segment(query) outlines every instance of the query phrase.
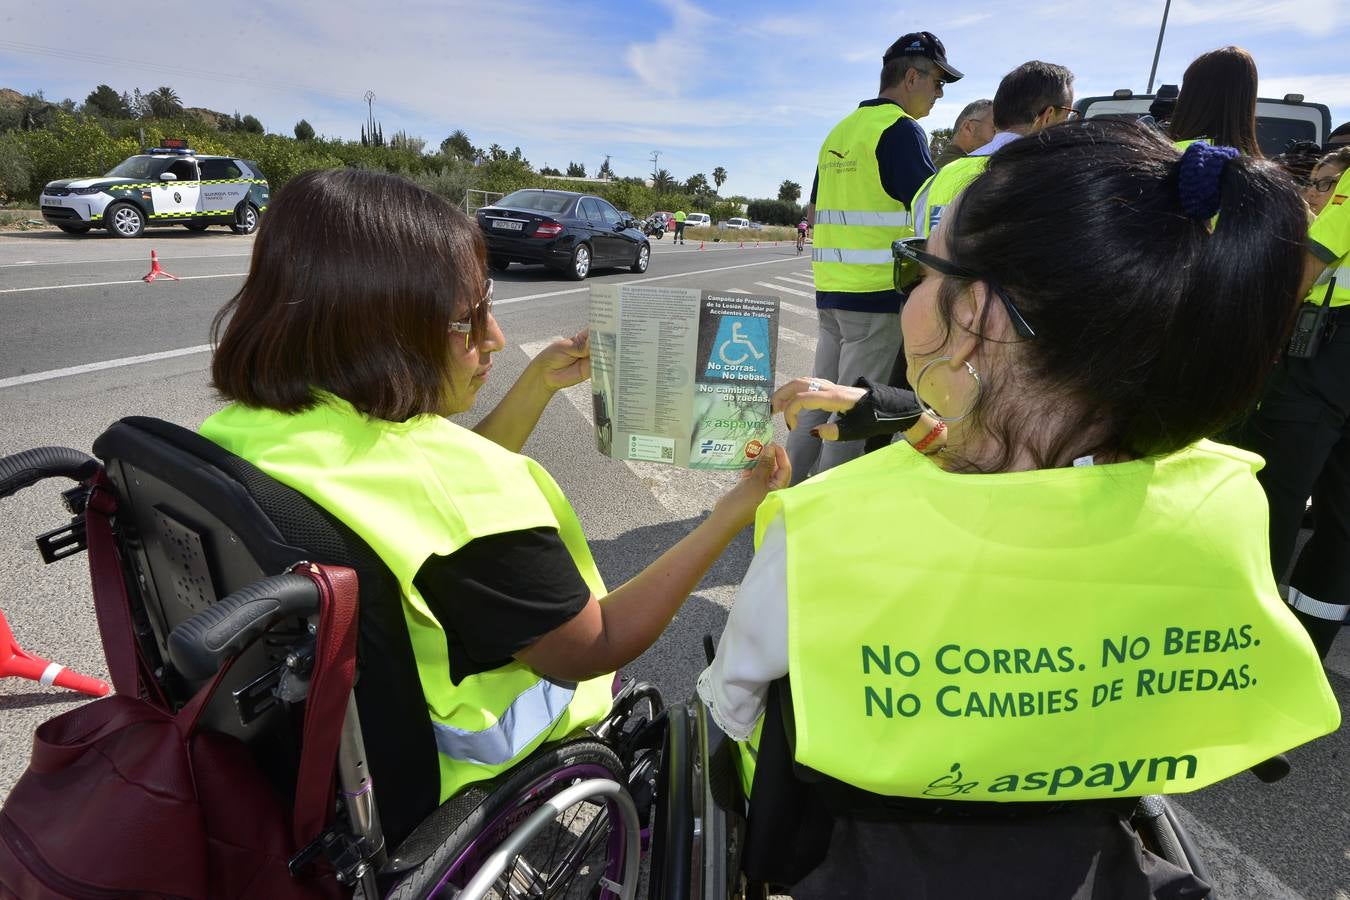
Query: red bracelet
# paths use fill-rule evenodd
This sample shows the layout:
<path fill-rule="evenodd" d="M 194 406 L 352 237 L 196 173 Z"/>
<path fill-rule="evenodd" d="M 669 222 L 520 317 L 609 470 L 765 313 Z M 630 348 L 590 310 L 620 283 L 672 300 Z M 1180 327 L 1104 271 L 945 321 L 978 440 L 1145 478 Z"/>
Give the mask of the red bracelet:
<path fill-rule="evenodd" d="M 928 434 L 912 447 L 917 451 L 922 452 L 934 442 L 938 438 L 946 432 L 946 423 L 939 421 Z"/>

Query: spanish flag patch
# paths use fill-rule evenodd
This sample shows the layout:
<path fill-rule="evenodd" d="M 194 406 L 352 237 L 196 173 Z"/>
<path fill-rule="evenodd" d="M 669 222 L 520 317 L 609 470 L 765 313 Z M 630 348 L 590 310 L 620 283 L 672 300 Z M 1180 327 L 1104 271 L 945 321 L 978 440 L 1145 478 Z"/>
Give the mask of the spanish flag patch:
<path fill-rule="evenodd" d="M 1347 199 L 1347 195 L 1338 194 L 1333 197 L 1332 201 L 1332 205 L 1339 206 L 1345 203 Z"/>

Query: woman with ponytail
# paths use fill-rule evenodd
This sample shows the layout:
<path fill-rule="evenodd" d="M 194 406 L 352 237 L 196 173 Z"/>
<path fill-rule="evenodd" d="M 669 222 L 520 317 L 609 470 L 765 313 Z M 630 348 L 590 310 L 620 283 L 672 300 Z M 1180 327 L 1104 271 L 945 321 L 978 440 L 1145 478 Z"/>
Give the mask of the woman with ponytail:
<path fill-rule="evenodd" d="M 999 149 L 929 238 L 896 242 L 896 288 L 910 294 L 901 316 L 908 378 L 932 428 L 766 498 L 757 517 L 757 551 L 699 693 L 721 727 L 739 743 L 749 801 L 745 867 L 751 878 L 793 885 L 793 897 L 944 897 L 1129 898 L 1205 896 L 1203 884 L 1150 854 L 1127 825 L 1135 797 L 1203 788 L 1337 728 L 1340 713 L 1311 643 L 1278 594 L 1270 572 L 1258 456 L 1207 440 L 1250 408 L 1288 332 L 1301 270 L 1305 211 L 1291 183 L 1270 163 L 1200 141 L 1180 152 L 1162 137 L 1134 123 L 1091 120 L 1052 127 Z M 788 408 L 799 392 L 794 383 L 779 393 Z"/>

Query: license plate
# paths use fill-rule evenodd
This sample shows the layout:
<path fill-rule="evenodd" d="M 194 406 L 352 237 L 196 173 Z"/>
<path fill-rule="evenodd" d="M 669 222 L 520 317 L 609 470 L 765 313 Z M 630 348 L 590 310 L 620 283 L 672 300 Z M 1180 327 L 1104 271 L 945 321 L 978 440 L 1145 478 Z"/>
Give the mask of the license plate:
<path fill-rule="evenodd" d="M 55 206 L 59 207 L 66 205 L 61 199 L 47 197 L 42 200 L 47 205 Z"/>
<path fill-rule="evenodd" d="M 493 227 L 497 229 L 517 231 L 523 231 L 524 223 L 519 221 L 505 220 L 493 220 Z"/>

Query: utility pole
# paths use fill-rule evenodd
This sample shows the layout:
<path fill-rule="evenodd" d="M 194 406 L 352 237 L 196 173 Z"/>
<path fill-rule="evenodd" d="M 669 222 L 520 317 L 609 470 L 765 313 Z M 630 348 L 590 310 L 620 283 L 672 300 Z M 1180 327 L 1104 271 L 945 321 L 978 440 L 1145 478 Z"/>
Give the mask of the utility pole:
<path fill-rule="evenodd" d="M 1165 7 L 1148 83 L 1146 94 L 1153 94 L 1153 87 L 1159 60 L 1161 48 L 1163 41 L 1169 12 L 1171 0 L 1166 0 Z"/>
<path fill-rule="evenodd" d="M 363 96 L 368 105 L 368 111 L 367 134 L 371 136 L 372 144 L 373 142 L 374 129 L 373 108 L 373 102 L 376 96 L 372 90 L 367 90 Z"/>
<path fill-rule="evenodd" d="M 605 159 L 602 168 L 603 171 L 611 171 L 609 168 L 609 162 L 612 154 L 605 154 Z M 612 176 L 606 176 L 607 180 L 611 180 Z"/>
<path fill-rule="evenodd" d="M 657 173 L 657 168 L 659 156 L 661 155 L 661 151 L 653 149 L 651 159 L 653 167 L 652 173 L 653 177 L 653 181 L 655 181 Z"/>

